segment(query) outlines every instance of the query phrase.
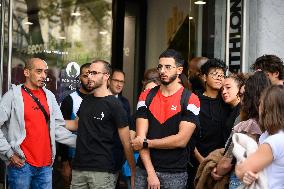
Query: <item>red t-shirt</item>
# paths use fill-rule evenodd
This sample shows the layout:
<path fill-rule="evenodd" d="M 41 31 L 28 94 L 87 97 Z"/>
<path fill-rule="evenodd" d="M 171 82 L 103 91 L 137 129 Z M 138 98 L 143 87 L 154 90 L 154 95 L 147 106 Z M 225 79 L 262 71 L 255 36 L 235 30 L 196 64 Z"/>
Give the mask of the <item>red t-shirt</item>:
<path fill-rule="evenodd" d="M 28 93 L 22 89 L 22 93 L 24 104 L 24 117 L 25 123 L 26 137 L 20 146 L 24 153 L 26 158 L 26 161 L 33 166 L 37 167 L 41 167 L 51 165 L 51 148 L 49 130 L 43 113 L 36 103 Z M 46 97 L 44 92 L 41 88 L 40 90 L 31 90 L 34 96 L 38 98 L 48 114 L 49 114 L 49 110 Z"/>

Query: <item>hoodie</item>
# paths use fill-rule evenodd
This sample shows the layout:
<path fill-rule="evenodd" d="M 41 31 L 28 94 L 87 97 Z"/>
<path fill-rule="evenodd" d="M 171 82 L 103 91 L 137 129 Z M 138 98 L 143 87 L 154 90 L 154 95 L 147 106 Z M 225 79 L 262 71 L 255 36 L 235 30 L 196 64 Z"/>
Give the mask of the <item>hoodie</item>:
<path fill-rule="evenodd" d="M 225 144 L 224 134 L 223 133 L 225 125 L 225 121 L 228 115 L 229 115 L 230 109 L 229 105 L 225 104 L 219 94 L 217 98 L 212 98 L 205 96 L 201 93 L 197 93 L 200 100 L 200 111 L 199 116 L 200 124 L 199 135 L 197 139 L 196 145 L 198 150 L 203 157 L 206 157 L 208 154 L 216 149 L 223 148 Z"/>

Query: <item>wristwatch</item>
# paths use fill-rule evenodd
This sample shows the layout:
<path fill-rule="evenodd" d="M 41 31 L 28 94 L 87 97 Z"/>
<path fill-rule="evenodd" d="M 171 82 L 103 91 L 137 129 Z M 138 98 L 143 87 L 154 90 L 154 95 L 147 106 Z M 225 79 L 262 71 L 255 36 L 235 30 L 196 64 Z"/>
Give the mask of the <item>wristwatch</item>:
<path fill-rule="evenodd" d="M 148 148 L 148 142 L 146 137 L 143 142 L 143 148 Z"/>

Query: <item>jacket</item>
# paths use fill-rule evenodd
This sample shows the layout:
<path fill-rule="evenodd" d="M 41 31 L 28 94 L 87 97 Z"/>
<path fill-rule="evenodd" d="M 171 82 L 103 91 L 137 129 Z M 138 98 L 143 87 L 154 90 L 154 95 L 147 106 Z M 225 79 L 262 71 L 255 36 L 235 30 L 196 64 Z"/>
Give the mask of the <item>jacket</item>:
<path fill-rule="evenodd" d="M 22 94 L 21 89 L 21 85 L 12 85 L 11 89 L 3 96 L 0 102 L 0 158 L 7 164 L 9 164 L 9 160 L 11 156 L 15 153 L 21 157 L 21 158 L 25 159 L 25 155 L 21 149 L 20 146 L 26 136 L 25 124 L 24 115 L 24 106 Z M 54 161 L 56 150 L 55 141 L 74 147 L 76 146 L 76 135 L 73 134 L 65 128 L 65 122 L 61 112 L 59 106 L 53 93 L 47 89 L 43 88 L 47 99 L 47 103 L 49 107 L 50 116 L 49 127 L 50 127 L 49 131 L 51 141 L 52 155 L 52 162 Z"/>

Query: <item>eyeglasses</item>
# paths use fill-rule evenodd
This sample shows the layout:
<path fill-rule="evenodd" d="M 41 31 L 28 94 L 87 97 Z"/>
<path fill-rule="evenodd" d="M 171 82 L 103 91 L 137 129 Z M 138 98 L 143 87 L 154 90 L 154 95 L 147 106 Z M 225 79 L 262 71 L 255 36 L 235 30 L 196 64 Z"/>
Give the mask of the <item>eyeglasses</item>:
<path fill-rule="evenodd" d="M 225 78 L 225 75 L 223 74 L 219 74 L 216 72 L 212 72 L 208 74 L 214 79 L 220 79 L 218 78 L 223 79 Z"/>
<path fill-rule="evenodd" d="M 173 68 L 177 68 L 174 66 L 170 65 L 166 65 L 162 66 L 164 65 L 159 64 L 156 68 L 158 72 L 159 71 L 160 72 L 163 68 L 164 66 L 165 69 L 165 70 L 169 71 Z"/>
<path fill-rule="evenodd" d="M 108 73 L 96 71 L 90 71 L 89 70 L 88 75 L 94 76 L 100 74 L 108 74 Z"/>
<path fill-rule="evenodd" d="M 112 81 L 118 83 L 122 85 L 126 82 L 122 80 L 112 79 L 111 78 Z"/>

